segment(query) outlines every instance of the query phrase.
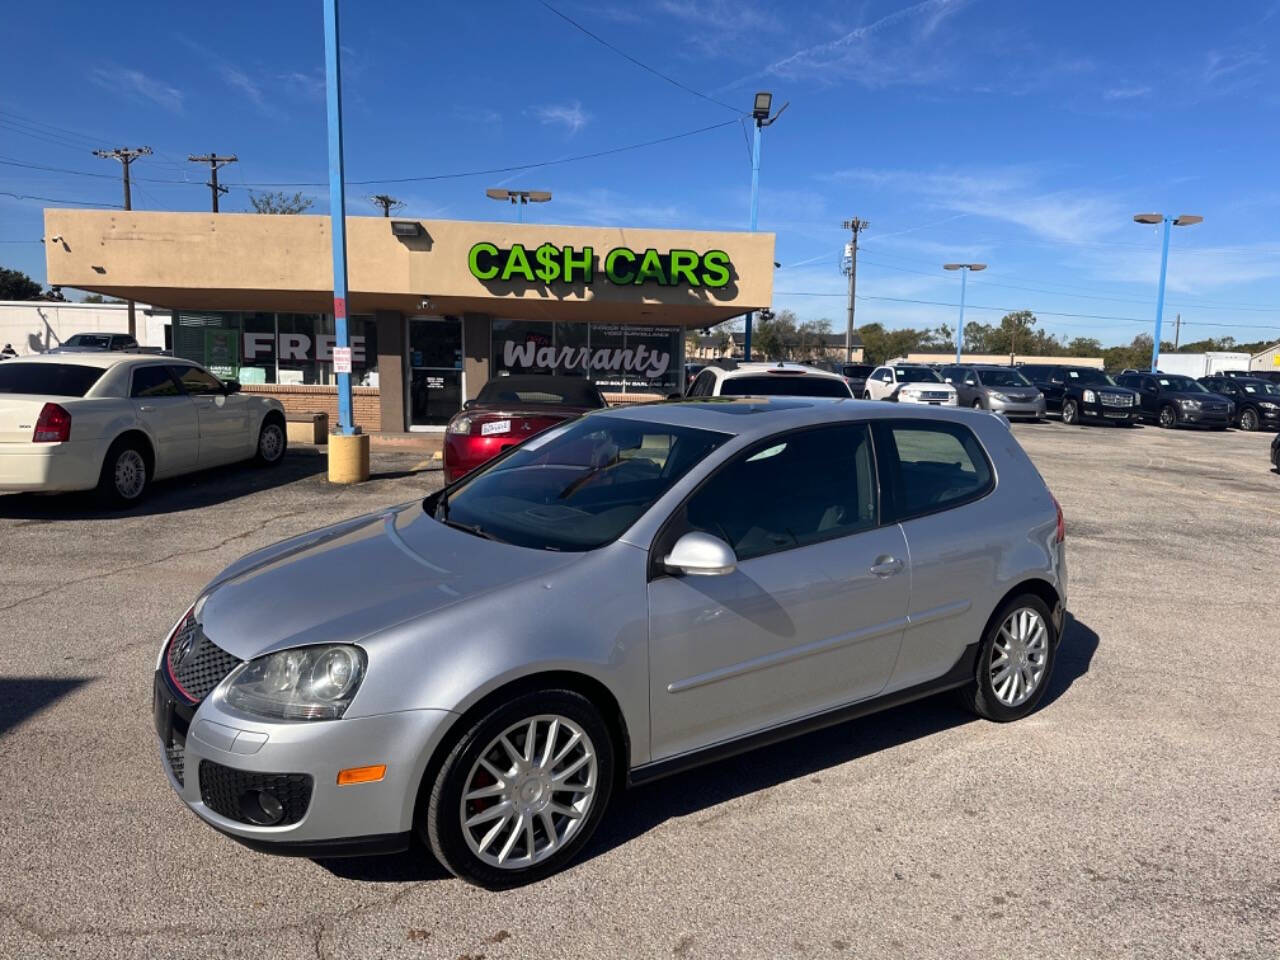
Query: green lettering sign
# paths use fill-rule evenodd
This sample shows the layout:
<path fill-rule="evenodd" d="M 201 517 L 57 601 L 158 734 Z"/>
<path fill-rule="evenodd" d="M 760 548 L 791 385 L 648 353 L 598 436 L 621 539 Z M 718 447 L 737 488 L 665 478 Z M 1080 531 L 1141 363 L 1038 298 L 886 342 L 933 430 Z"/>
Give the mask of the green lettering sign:
<path fill-rule="evenodd" d="M 472 246 L 469 255 L 469 267 L 472 275 L 481 280 L 490 280 L 497 276 L 499 269 L 492 260 L 499 255 L 499 249 L 491 243 L 481 242 Z M 483 255 L 484 263 L 480 262 Z"/>
<path fill-rule="evenodd" d="M 703 270 L 701 277 L 704 285 L 714 289 L 724 288 L 729 283 L 730 277 L 729 265 L 730 261 L 727 253 L 719 250 L 712 250 L 702 256 Z"/>
<path fill-rule="evenodd" d="M 533 271 L 529 264 L 525 249 L 521 244 L 514 244 L 508 254 L 507 259 L 501 273 L 501 280 L 508 281 L 517 273 L 528 282 L 533 282 L 535 278 Z"/>
<path fill-rule="evenodd" d="M 580 281 L 589 285 L 593 282 L 594 264 L 594 252 L 592 246 L 584 247 L 579 258 L 575 259 L 573 246 L 563 248 L 563 277 L 566 283 L 572 283 L 577 282 L 574 275 L 575 269 L 581 273 Z"/>
<path fill-rule="evenodd" d="M 471 247 L 468 257 L 469 271 L 477 280 L 511 282 L 516 280 L 547 285 L 559 283 L 592 285 L 598 269 L 594 248 L 587 246 L 581 249 L 544 242 L 531 251 L 518 242 L 505 250 L 490 242 L 478 242 Z M 620 286 L 645 285 L 718 289 L 728 286 L 732 275 L 729 257 L 725 251 L 713 250 L 700 254 L 693 250 L 676 248 L 664 253 L 651 247 L 639 252 L 627 247 L 618 247 L 610 250 L 599 265 L 607 282 Z"/>
<path fill-rule="evenodd" d="M 615 248 L 606 255 L 605 264 L 605 274 L 611 282 L 618 285 L 626 285 L 632 283 L 635 275 L 634 270 L 634 265 L 636 258 L 635 252 L 627 248 Z M 625 261 L 627 272 L 620 272 L 619 261 Z"/>

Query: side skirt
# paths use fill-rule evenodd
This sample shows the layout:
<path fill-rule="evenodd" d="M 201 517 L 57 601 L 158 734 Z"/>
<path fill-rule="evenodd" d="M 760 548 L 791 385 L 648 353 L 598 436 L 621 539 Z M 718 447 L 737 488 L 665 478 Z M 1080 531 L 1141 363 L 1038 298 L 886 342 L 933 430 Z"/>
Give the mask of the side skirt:
<path fill-rule="evenodd" d="M 975 675 L 979 643 L 973 643 L 967 647 L 955 664 L 943 675 L 933 680 L 897 691 L 791 721 L 732 740 L 633 768 L 628 772 L 628 786 L 640 785 L 758 748 L 849 721 L 938 693 L 961 687 L 972 681 Z"/>

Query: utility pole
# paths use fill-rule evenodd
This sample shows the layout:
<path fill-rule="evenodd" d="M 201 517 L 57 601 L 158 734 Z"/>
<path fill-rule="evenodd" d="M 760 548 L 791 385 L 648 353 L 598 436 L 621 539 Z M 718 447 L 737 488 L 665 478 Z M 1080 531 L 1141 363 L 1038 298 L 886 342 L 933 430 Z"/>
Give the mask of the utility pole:
<path fill-rule="evenodd" d="M 376 206 L 380 206 L 383 210 L 384 214 L 384 218 L 389 218 L 390 213 L 393 209 L 398 210 L 404 206 L 404 203 L 395 198 L 385 194 L 381 194 L 370 197 L 370 201 Z"/>
<path fill-rule="evenodd" d="M 1180 313 L 1177 313 L 1175 321 L 1175 332 L 1174 351 L 1177 352 L 1180 340 Z"/>
<path fill-rule="evenodd" d="M 120 162 L 122 169 L 124 210 L 131 210 L 131 197 L 130 166 L 133 161 L 140 157 L 151 155 L 153 151 L 148 145 L 138 148 L 118 148 L 111 150 L 94 150 L 93 154 L 97 157 L 105 159 L 114 159 Z M 128 299 L 128 331 L 129 335 L 136 338 L 136 324 L 135 305 L 133 299 Z"/>
<path fill-rule="evenodd" d="M 228 192 L 228 187 L 218 185 L 218 171 L 220 167 L 228 164 L 238 162 L 237 155 L 220 156 L 215 153 L 211 153 L 202 156 L 192 155 L 188 157 L 189 162 L 198 163 L 205 163 L 209 165 L 211 170 L 211 180 L 205 184 L 211 188 L 213 213 L 219 213 L 219 195 Z"/>
<path fill-rule="evenodd" d="M 846 362 L 852 362 L 852 337 L 854 329 L 856 278 L 857 248 L 859 233 L 870 226 L 869 222 L 855 217 L 842 223 L 843 228 L 851 231 L 850 254 L 848 263 L 845 268 L 849 279 L 848 288 L 847 320 L 845 346 L 846 350 Z"/>

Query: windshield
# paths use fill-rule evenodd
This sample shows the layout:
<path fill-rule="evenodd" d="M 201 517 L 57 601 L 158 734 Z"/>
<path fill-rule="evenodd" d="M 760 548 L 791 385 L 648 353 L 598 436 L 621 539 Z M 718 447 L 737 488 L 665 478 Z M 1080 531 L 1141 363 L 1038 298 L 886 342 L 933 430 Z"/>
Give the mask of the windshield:
<path fill-rule="evenodd" d="M 1103 371 L 1090 368 L 1075 368 L 1066 371 L 1066 378 L 1068 382 L 1090 385 L 1115 385 L 1114 381 Z"/>
<path fill-rule="evenodd" d="M 546 376 L 512 376 L 496 378 L 487 382 L 477 395 L 476 402 L 482 405 L 510 405 L 515 404 L 542 405 L 559 405 L 597 409 L 605 405 L 593 383 L 584 379 Z"/>
<path fill-rule="evenodd" d="M 528 441 L 509 456 L 480 471 L 436 505 L 435 519 L 467 528 L 484 536 L 525 547 L 561 551 L 590 551 L 615 540 L 685 473 L 731 437 L 722 433 L 591 415 Z"/>
<path fill-rule="evenodd" d="M 71 347 L 90 347 L 95 348 L 108 349 L 110 344 L 110 337 L 106 335 L 84 334 L 78 334 L 69 338 L 64 345 Z"/>
<path fill-rule="evenodd" d="M 926 367 L 904 367 L 895 367 L 898 382 L 903 383 L 926 382 L 942 382 L 936 371 Z"/>
<path fill-rule="evenodd" d="M 723 381 L 720 393 L 724 396 L 796 396 L 826 398 L 850 398 L 852 393 L 842 379 L 802 374 L 763 375 L 730 378 Z"/>
<path fill-rule="evenodd" d="M 1175 375 L 1163 375 L 1158 377 L 1158 382 L 1162 388 L 1169 391 L 1203 393 L 1209 392 L 1203 385 L 1190 377 Z"/>
<path fill-rule="evenodd" d="M 843 376 L 853 378 L 865 378 L 875 369 L 870 365 L 843 365 L 842 370 Z"/>
<path fill-rule="evenodd" d="M 0 394 L 23 394 L 68 397 L 83 397 L 105 372 L 103 368 L 70 364 L 36 363 L 27 363 L 11 360 L 0 365 Z"/>
<path fill-rule="evenodd" d="M 1010 369 L 996 369 L 992 370 L 978 370 L 978 379 L 984 386 L 997 387 L 1027 387 L 1031 386 L 1030 382 L 1018 371 Z"/>

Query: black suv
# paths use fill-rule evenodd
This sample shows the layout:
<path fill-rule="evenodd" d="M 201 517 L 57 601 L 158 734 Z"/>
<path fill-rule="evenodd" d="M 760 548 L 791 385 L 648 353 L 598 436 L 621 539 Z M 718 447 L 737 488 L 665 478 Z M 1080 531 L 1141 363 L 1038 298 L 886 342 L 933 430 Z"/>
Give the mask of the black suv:
<path fill-rule="evenodd" d="M 1152 421 L 1165 428 L 1181 425 L 1207 426 L 1217 430 L 1226 430 L 1234 417 L 1233 404 L 1227 398 L 1210 392 L 1201 384 L 1188 376 L 1158 373 L 1124 374 L 1117 380 L 1121 385 L 1132 388 L 1138 392 L 1141 399 L 1141 415 L 1144 420 Z"/>
<path fill-rule="evenodd" d="M 1280 429 L 1280 386 L 1267 380 L 1255 378 L 1220 376 L 1201 377 L 1199 382 L 1210 391 L 1225 397 L 1233 402 L 1235 407 L 1234 424 L 1243 430 L 1252 432 L 1264 428 L 1270 430 Z"/>
<path fill-rule="evenodd" d="M 1221 376 L 1236 378 L 1263 379 L 1276 384 L 1280 384 L 1280 370 L 1250 370 L 1246 371 L 1224 371 Z"/>
<path fill-rule="evenodd" d="M 1103 371 L 1092 367 L 1045 364 L 1025 364 L 1016 368 L 1044 395 L 1047 409 L 1060 411 L 1065 424 L 1077 424 L 1089 419 L 1106 421 L 1128 426 L 1137 422 L 1140 417 L 1139 399 L 1136 391 L 1118 385 Z"/>

